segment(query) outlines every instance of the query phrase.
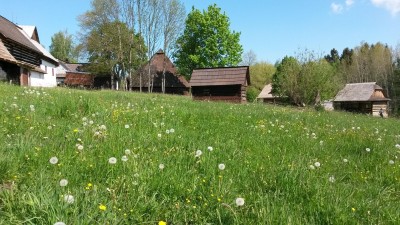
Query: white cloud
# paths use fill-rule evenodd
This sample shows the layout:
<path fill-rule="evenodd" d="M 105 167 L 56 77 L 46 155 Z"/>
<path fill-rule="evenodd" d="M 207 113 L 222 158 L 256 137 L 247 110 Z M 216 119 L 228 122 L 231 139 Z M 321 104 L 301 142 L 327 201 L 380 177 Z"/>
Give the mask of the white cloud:
<path fill-rule="evenodd" d="M 341 4 L 333 3 L 331 5 L 331 9 L 333 12 L 334 13 L 338 14 L 342 12 L 343 10 L 343 6 Z"/>
<path fill-rule="evenodd" d="M 350 6 L 354 4 L 354 0 L 346 0 L 345 2 L 346 6 L 350 7 Z"/>
<path fill-rule="evenodd" d="M 378 7 L 382 7 L 389 11 L 392 15 L 396 15 L 396 14 L 400 13 L 400 0 L 371 0 L 371 1 L 374 5 Z"/>

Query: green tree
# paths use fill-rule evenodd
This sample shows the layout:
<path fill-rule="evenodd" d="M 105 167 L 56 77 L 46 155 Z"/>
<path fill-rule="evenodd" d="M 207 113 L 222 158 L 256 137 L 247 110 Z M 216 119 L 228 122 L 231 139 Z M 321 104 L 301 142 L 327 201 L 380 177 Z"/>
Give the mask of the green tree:
<path fill-rule="evenodd" d="M 51 38 L 50 53 L 56 58 L 66 62 L 73 62 L 73 63 L 77 62 L 78 58 L 78 54 L 77 49 L 74 45 L 73 38 L 74 37 L 70 34 L 65 30 L 66 31 L 60 31 L 54 34 Z"/>
<path fill-rule="evenodd" d="M 186 24 L 184 32 L 177 40 L 177 49 L 174 54 L 175 62 L 181 74 L 190 77 L 193 69 L 197 68 L 214 67 L 235 66 L 241 62 L 241 55 L 243 51 L 242 47 L 240 44 L 240 33 L 233 31 L 231 32 L 229 28 L 230 24 L 228 16 L 224 13 L 221 13 L 221 9 L 214 4 L 208 7 L 208 9 L 201 12 L 200 10 L 192 8 L 186 20 Z"/>

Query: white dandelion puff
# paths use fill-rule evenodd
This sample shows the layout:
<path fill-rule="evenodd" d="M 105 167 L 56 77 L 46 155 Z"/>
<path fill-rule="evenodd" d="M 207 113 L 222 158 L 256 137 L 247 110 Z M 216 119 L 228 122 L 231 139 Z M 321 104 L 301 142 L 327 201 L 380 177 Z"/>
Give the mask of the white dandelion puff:
<path fill-rule="evenodd" d="M 335 182 L 335 177 L 334 176 L 330 176 L 328 179 L 330 183 L 331 181 L 331 183 Z"/>
<path fill-rule="evenodd" d="M 220 170 L 224 170 L 225 168 L 225 164 L 222 163 L 218 165 L 218 167 Z"/>
<path fill-rule="evenodd" d="M 314 165 L 317 169 L 318 168 L 321 166 L 320 162 L 315 162 Z"/>
<path fill-rule="evenodd" d="M 68 180 L 66 179 L 61 179 L 59 183 L 60 186 L 63 187 L 67 186 L 68 184 Z"/>
<path fill-rule="evenodd" d="M 128 157 L 125 155 L 121 157 L 121 161 L 125 162 L 128 161 Z"/>
<path fill-rule="evenodd" d="M 70 195 L 65 195 L 64 197 L 64 201 L 69 204 L 70 204 L 74 203 L 75 199 L 74 200 L 74 196 Z"/>
<path fill-rule="evenodd" d="M 235 199 L 237 200 L 235 201 L 237 206 L 243 206 L 245 202 L 244 200 L 245 199 L 240 197 Z"/>
<path fill-rule="evenodd" d="M 53 165 L 58 163 L 58 158 L 54 156 L 55 157 L 51 157 L 49 161 L 52 165 L 53 163 Z"/>
<path fill-rule="evenodd" d="M 197 150 L 195 153 L 195 157 L 200 157 L 202 155 L 202 151 L 201 150 Z"/>
<path fill-rule="evenodd" d="M 162 170 L 165 168 L 165 165 L 161 163 L 160 165 L 159 163 L 159 169 Z"/>
<path fill-rule="evenodd" d="M 117 163 L 117 159 L 114 157 L 110 157 L 108 161 L 110 165 L 111 164 L 116 164 Z"/>
<path fill-rule="evenodd" d="M 212 146 L 208 146 L 207 148 L 209 151 L 213 151 L 213 147 Z"/>

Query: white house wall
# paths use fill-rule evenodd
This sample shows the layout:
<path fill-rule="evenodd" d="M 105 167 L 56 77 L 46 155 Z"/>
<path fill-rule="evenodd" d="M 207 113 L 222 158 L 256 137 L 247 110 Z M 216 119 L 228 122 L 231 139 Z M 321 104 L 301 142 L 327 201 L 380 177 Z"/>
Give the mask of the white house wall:
<path fill-rule="evenodd" d="M 44 60 L 42 60 L 42 64 L 40 66 L 41 69 L 47 72 L 46 74 L 38 73 L 40 72 L 31 71 L 30 78 L 30 86 L 37 87 L 53 87 L 57 86 L 56 77 L 55 65 L 48 62 Z"/>

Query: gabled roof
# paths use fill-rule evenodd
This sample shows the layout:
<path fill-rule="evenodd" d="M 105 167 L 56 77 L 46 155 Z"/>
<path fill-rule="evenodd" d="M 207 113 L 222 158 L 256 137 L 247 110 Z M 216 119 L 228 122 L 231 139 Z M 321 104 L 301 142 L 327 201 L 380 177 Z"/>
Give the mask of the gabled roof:
<path fill-rule="evenodd" d="M 358 101 L 385 101 L 389 100 L 389 99 L 385 97 L 382 88 L 374 82 L 369 82 L 365 83 L 354 83 L 346 84 L 346 85 L 336 96 L 334 100 L 334 102 Z M 380 94 L 376 94 L 376 91 L 380 91 Z"/>
<path fill-rule="evenodd" d="M 268 99 L 273 99 L 276 97 L 271 94 L 272 89 L 272 85 L 270 84 L 266 84 L 268 85 L 265 85 L 263 89 L 260 93 L 257 98 Z"/>
<path fill-rule="evenodd" d="M 4 37 L 8 39 L 26 47 L 36 52 L 41 53 L 41 51 L 21 32 L 22 28 L 11 22 L 5 18 L 1 16 L 0 17 L 0 34 Z"/>
<path fill-rule="evenodd" d="M 21 33 L 26 36 L 37 49 L 40 50 L 41 53 L 51 61 L 54 65 L 58 65 L 58 60 L 54 57 L 52 56 L 50 52 L 49 52 L 37 41 L 31 38 L 33 37 L 26 32 L 31 32 L 32 27 L 33 27 L 36 32 L 36 28 L 35 26 L 21 26 L 23 29 L 20 30 Z M 27 31 L 25 29 L 29 29 Z"/>
<path fill-rule="evenodd" d="M 29 38 L 34 40 L 39 43 L 40 43 L 39 37 L 36 26 L 26 25 L 19 25 L 19 27 L 20 27 L 25 31 Z"/>
<path fill-rule="evenodd" d="M 148 81 L 148 75 L 147 77 L 149 67 L 150 65 L 150 70 L 153 76 L 154 76 L 153 81 L 153 87 L 161 87 L 162 79 L 162 75 L 164 68 L 164 61 L 165 63 L 165 75 L 166 81 L 165 85 L 168 89 L 168 87 L 178 87 L 183 88 L 181 87 L 189 88 L 190 86 L 186 79 L 182 76 L 179 75 L 175 66 L 168 57 L 166 57 L 164 52 L 161 49 L 155 53 L 151 58 L 149 63 L 146 64 L 137 72 L 142 73 L 142 87 L 147 87 L 149 82 Z M 140 85 L 139 76 L 134 76 L 132 80 L 132 86 L 137 87 Z"/>
<path fill-rule="evenodd" d="M 240 67 L 228 67 L 210 68 L 194 69 L 191 77 L 190 84 L 193 88 L 193 86 L 207 86 L 230 85 L 250 85 L 249 66 L 242 66 Z"/>

